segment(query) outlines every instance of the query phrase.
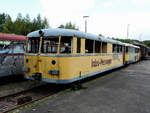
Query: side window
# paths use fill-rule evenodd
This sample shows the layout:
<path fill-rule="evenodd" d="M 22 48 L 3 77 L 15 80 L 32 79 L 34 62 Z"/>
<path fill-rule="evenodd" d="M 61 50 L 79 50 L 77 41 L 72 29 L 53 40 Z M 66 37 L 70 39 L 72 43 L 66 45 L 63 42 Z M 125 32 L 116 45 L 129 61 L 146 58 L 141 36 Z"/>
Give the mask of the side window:
<path fill-rule="evenodd" d="M 136 49 L 136 53 L 139 53 L 139 49 L 137 47 Z"/>
<path fill-rule="evenodd" d="M 119 53 L 120 49 L 120 46 L 116 44 L 113 44 L 113 53 Z"/>
<path fill-rule="evenodd" d="M 119 53 L 120 47 L 120 45 L 117 45 L 117 53 Z"/>
<path fill-rule="evenodd" d="M 93 47 L 94 41 L 92 40 L 86 39 L 85 44 L 85 53 L 93 53 Z"/>
<path fill-rule="evenodd" d="M 80 53 L 81 51 L 81 38 L 77 38 L 77 53 Z"/>
<path fill-rule="evenodd" d="M 10 49 L 11 48 L 10 44 L 11 46 L 11 42 L 9 41 L 0 41 L 0 50 Z"/>
<path fill-rule="evenodd" d="M 120 53 L 122 53 L 122 48 L 124 47 L 120 46 Z"/>
<path fill-rule="evenodd" d="M 116 49 L 116 45 L 114 43 L 113 46 L 113 51 L 111 52 L 115 53 Z"/>
<path fill-rule="evenodd" d="M 107 53 L 107 43 L 103 42 L 102 45 L 102 53 Z"/>
<path fill-rule="evenodd" d="M 60 48 L 60 53 L 65 54 L 72 53 L 72 37 L 61 37 Z"/>
<path fill-rule="evenodd" d="M 128 51 L 128 47 L 126 47 L 126 53 L 128 53 L 129 49 Z"/>
<path fill-rule="evenodd" d="M 136 52 L 134 47 L 133 49 L 132 47 L 132 53 L 135 53 Z"/>
<path fill-rule="evenodd" d="M 101 50 L 100 46 L 101 48 L 101 42 L 99 41 L 95 41 L 95 53 L 100 53 L 100 48 Z"/>

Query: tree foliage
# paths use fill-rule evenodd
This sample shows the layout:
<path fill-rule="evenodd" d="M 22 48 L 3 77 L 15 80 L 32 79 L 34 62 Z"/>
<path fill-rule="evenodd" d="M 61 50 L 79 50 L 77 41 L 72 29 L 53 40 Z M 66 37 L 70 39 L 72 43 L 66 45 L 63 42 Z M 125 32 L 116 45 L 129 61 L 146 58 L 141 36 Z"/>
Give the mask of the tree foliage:
<path fill-rule="evenodd" d="M 10 15 L 3 13 L 4 14 L 0 14 L 0 32 L 7 33 L 13 33 L 21 35 L 26 35 L 30 32 L 40 29 L 48 28 L 49 26 L 47 19 L 47 18 L 42 19 L 40 15 L 40 14 L 35 18 L 32 20 L 30 18 L 29 14 L 25 15 L 27 16 L 25 17 L 24 18 L 20 12 L 17 17 L 13 22 L 12 20 L 10 16 Z"/>
<path fill-rule="evenodd" d="M 112 39 L 120 41 L 126 43 L 132 43 L 130 44 L 135 43 L 137 43 L 147 45 L 145 46 L 150 47 L 150 40 L 141 41 L 137 40 L 129 39 L 123 39 L 115 38 L 113 37 Z"/>
<path fill-rule="evenodd" d="M 58 28 L 70 29 L 79 30 L 78 26 L 77 28 L 76 25 L 71 23 L 72 22 L 69 22 L 64 25 L 62 23 Z"/>
<path fill-rule="evenodd" d="M 150 48 L 150 40 L 140 41 L 139 40 L 127 39 L 116 38 L 112 37 L 113 40 L 122 41 L 120 42 L 127 43 L 132 43 L 130 44 L 136 43 L 143 44 Z M 105 35 L 99 34 L 99 36 L 103 36 Z M 111 38 L 109 37 L 108 37 L 106 38 Z"/>
<path fill-rule="evenodd" d="M 143 41 L 145 45 L 147 45 L 150 49 L 150 40 L 147 40 Z"/>

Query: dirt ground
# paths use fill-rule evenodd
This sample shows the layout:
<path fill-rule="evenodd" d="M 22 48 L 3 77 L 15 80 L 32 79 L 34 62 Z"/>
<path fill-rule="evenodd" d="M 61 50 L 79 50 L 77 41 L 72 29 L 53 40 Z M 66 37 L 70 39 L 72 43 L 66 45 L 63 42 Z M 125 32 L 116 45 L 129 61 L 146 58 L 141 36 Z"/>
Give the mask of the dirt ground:
<path fill-rule="evenodd" d="M 65 94 L 52 99 L 45 102 L 33 108 L 28 108 L 21 112 L 26 113 L 150 113 L 150 60 L 146 60 L 148 61 L 142 61 L 138 63 L 130 65 L 126 67 L 121 69 L 105 75 L 105 76 L 98 78 L 93 82 L 88 85 L 88 88 L 79 90 L 77 91 L 71 91 Z"/>

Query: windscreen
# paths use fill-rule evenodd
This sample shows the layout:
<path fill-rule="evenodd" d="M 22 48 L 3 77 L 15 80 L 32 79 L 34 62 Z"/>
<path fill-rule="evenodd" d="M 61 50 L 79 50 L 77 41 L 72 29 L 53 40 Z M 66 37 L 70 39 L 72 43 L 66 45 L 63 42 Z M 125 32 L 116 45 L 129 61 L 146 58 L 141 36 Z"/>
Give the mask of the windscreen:
<path fill-rule="evenodd" d="M 0 51 L 2 51 L 10 48 L 10 43 L 12 42 L 8 41 L 1 41 L 0 39 Z"/>
<path fill-rule="evenodd" d="M 27 51 L 25 52 L 30 53 L 38 53 L 39 52 L 40 38 L 31 38 L 29 39 L 27 45 L 28 43 L 27 47 Z"/>

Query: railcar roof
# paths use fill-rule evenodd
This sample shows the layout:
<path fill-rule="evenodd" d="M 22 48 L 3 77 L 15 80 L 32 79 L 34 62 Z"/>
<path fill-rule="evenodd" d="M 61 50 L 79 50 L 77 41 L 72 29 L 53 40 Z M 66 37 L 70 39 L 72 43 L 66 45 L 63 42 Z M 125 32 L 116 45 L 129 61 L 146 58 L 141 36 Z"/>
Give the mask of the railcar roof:
<path fill-rule="evenodd" d="M 132 44 L 127 43 L 123 43 L 126 45 L 124 46 L 130 47 L 139 48 L 141 48 Z"/>
<path fill-rule="evenodd" d="M 104 38 L 106 37 L 99 36 L 92 34 L 79 31 L 75 30 L 65 29 L 56 28 L 58 29 L 42 29 L 41 31 L 43 32 L 43 36 L 45 37 L 54 36 L 73 36 L 89 39 L 94 40 L 98 40 L 103 42 L 107 42 L 115 44 L 124 45 L 122 42 L 114 40 L 109 38 Z M 27 35 L 28 38 L 39 37 L 40 37 L 39 31 L 41 30 L 37 30 L 37 31 L 32 32 Z"/>
<path fill-rule="evenodd" d="M 12 34 L 0 33 L 0 40 L 14 41 L 26 41 L 26 37 L 25 36 Z"/>

